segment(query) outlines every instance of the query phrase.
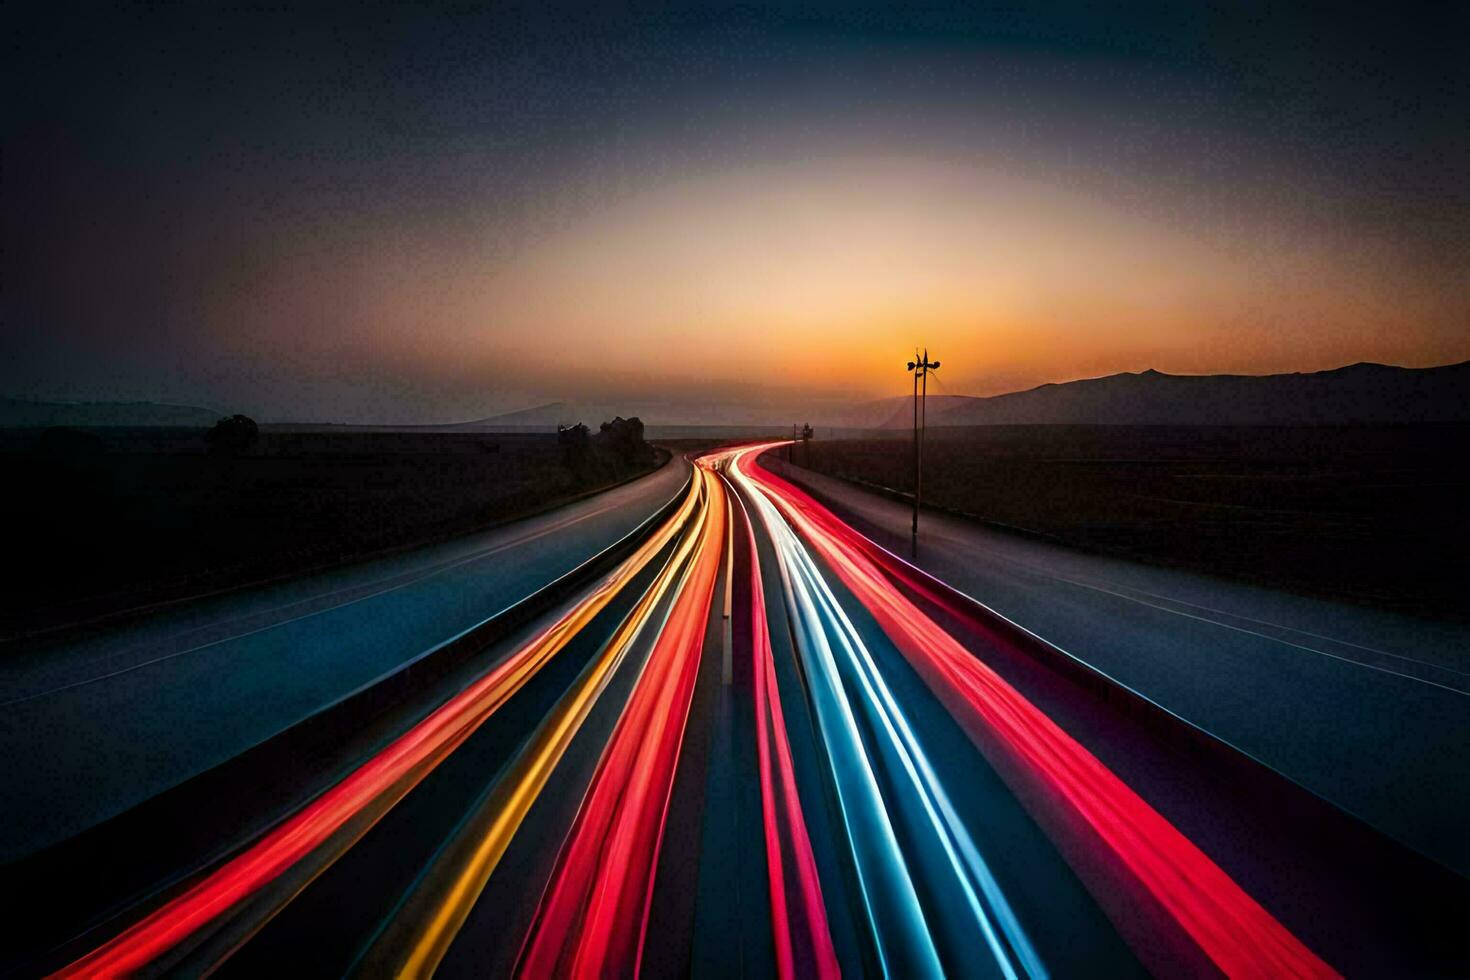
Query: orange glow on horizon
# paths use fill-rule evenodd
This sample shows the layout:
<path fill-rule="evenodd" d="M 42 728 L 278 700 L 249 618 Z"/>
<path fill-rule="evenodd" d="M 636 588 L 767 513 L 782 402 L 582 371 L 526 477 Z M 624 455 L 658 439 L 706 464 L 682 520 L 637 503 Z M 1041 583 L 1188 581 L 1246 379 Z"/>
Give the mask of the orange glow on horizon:
<path fill-rule="evenodd" d="M 814 393 L 902 394 L 901 357 L 918 343 L 944 353 L 943 392 L 988 395 L 1048 382 L 1149 368 L 1178 373 L 1267 373 L 1330 368 L 1362 359 L 1421 366 L 1470 357 L 1470 338 L 1444 326 L 1454 316 L 1437 288 L 1352 241 L 1311 233 L 1269 215 L 1243 215 L 1231 226 L 1169 222 L 1046 183 L 975 168 L 915 159 L 853 158 L 741 170 L 677 182 L 606 206 L 502 262 L 413 230 L 384 231 L 351 267 L 330 270 L 297 261 L 277 271 L 285 280 L 268 307 L 220 310 L 244 343 L 260 343 L 259 317 L 286 323 L 288 310 L 326 311 L 335 292 L 350 296 L 356 358 L 387 364 L 385 370 L 469 385 L 515 377 L 565 398 L 591 383 L 640 389 L 690 382 L 790 386 Z M 303 362 L 319 355 L 313 330 L 301 330 L 291 340 Z"/>

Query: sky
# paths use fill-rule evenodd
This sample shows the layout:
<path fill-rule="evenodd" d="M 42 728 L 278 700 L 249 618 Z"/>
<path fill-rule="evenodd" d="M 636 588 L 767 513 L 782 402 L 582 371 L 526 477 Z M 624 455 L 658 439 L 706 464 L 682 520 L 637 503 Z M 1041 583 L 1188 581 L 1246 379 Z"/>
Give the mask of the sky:
<path fill-rule="evenodd" d="M 1267 373 L 1318 370 L 1366 360 L 1422 367 L 1470 358 L 1470 66 L 1460 46 L 1470 22 L 1456 5 L 1391 5 L 1371 14 L 1271 4 L 806 6 L 447 6 L 117 5 L 82 15 L 47 4 L 8 3 L 4 13 L 0 396 L 174 401 L 275 419 L 426 423 L 479 417 L 557 400 L 641 407 L 663 421 L 754 418 L 905 393 L 916 344 L 942 358 L 941 393 L 986 394 L 1119 371 Z"/>

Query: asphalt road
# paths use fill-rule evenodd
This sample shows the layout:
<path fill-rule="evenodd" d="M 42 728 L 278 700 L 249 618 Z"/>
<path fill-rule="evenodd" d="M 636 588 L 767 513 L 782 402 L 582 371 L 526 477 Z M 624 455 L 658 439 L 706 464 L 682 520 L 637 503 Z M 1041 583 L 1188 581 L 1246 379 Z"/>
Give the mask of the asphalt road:
<path fill-rule="evenodd" d="M 1411 725 L 1427 761 L 1397 744 L 1401 764 L 1449 781 L 1461 772 L 1463 686 L 1450 648 L 1411 667 L 1393 641 L 1454 640 L 1454 631 L 1067 552 L 947 520 L 927 523 L 917 569 L 881 546 L 908 542 L 903 508 L 828 480 L 810 480 L 812 496 L 767 470 L 747 446 L 676 463 L 640 482 L 484 536 L 273 590 L 212 600 L 77 644 L 33 652 L 10 671 L 4 730 L 32 834 L 60 843 L 8 868 L 26 901 L 0 971 L 86 976 L 138 970 L 232 976 L 539 975 L 974 976 L 1410 975 L 1464 972 L 1457 917 L 1470 881 L 1399 844 L 1457 789 L 1404 781 L 1401 822 L 1387 835 L 1326 802 L 1343 738 L 1363 750 Z M 621 542 L 525 618 L 501 617 L 460 644 L 442 645 L 615 541 Z M 1417 701 L 1388 725 L 1375 715 L 1393 696 Z M 50 827 L 50 809 L 71 820 L 70 831 Z"/>
<path fill-rule="evenodd" d="M 1398 839 L 1463 874 L 1470 876 L 1470 628 L 1282 593 L 1181 571 L 1088 554 L 940 514 L 924 513 L 919 550 L 911 551 L 911 508 L 832 478 L 787 465 L 770 453 L 767 465 L 820 496 L 859 529 L 994 610 Z"/>
<path fill-rule="evenodd" d="M 0 656 L 0 784 L 5 787 L 5 820 L 0 823 L 0 861 L 14 860 L 101 822 L 239 753 L 522 598 L 628 533 L 678 493 L 688 476 L 689 465 L 677 458 L 653 474 L 569 506 L 446 543 L 277 585 L 192 602 L 129 624 L 59 643 L 14 644 Z"/>

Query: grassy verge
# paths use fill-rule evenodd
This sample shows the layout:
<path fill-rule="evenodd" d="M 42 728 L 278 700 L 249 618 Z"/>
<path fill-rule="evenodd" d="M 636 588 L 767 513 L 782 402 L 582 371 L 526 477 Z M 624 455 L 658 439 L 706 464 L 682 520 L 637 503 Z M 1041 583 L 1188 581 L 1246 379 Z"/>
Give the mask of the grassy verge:
<path fill-rule="evenodd" d="M 91 430 L 97 441 L 57 450 L 27 432 L 0 433 L 0 453 L 10 477 L 2 493 L 13 527 L 12 566 L 25 574 L 0 605 L 0 635 L 13 636 L 190 596 L 281 578 L 459 535 L 534 513 L 648 472 L 668 457 L 660 452 L 626 460 L 598 446 L 570 465 L 554 434 L 436 434 L 397 432 L 266 432 L 258 445 L 240 456 L 207 453 L 197 430 Z"/>
<path fill-rule="evenodd" d="M 925 454 L 924 500 L 927 505 L 1099 552 L 1219 574 L 1296 591 L 1430 615 L 1467 618 L 1464 596 L 1470 577 L 1470 525 L 1463 517 L 1464 500 L 1470 499 L 1470 476 L 1463 452 L 1470 426 L 1259 427 L 1005 426 L 931 430 Z M 912 448 L 906 437 L 814 442 L 809 460 L 795 460 L 825 474 L 912 494 Z"/>

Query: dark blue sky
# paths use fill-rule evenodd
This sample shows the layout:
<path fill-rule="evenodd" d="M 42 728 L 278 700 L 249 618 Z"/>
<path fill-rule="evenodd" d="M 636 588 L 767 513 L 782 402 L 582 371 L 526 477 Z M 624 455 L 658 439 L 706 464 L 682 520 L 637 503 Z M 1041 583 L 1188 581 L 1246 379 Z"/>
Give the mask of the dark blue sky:
<path fill-rule="evenodd" d="M 713 365 L 691 379 L 579 360 L 575 349 L 517 364 L 531 313 L 482 286 L 613 208 L 685 182 L 759 171 L 764 193 L 815 162 L 906 158 L 927 181 L 927 163 L 1040 182 L 1230 254 L 1260 242 L 1313 255 L 1311 270 L 1356 257 L 1377 271 L 1365 298 L 1344 299 L 1335 283 L 1302 284 L 1338 298 L 1290 315 L 1312 338 L 1250 358 L 1211 335 L 1172 343 L 1120 334 L 1117 349 L 1198 369 L 1303 369 L 1315 349 L 1326 359 L 1380 356 L 1423 362 L 1466 355 L 1465 269 L 1470 266 L 1470 77 L 1462 46 L 1470 24 L 1454 5 L 1387 7 L 1370 14 L 1282 5 L 927 5 L 912 11 L 854 5 L 611 9 L 345 6 L 340 10 L 153 5 L 79 13 L 23 3 L 7 5 L 3 167 L 4 269 L 0 393 L 22 396 L 185 400 L 279 416 L 426 419 L 492 411 L 590 388 L 609 397 L 650 385 L 734 384 Z M 640 301 L 599 324 L 559 310 L 569 348 L 581 330 L 625 331 L 636 348 L 641 311 L 659 306 L 659 283 L 646 281 Z M 973 376 L 972 386 L 1048 378 L 1112 361 L 1046 364 L 1019 356 Z M 1333 328 L 1364 306 L 1413 309 L 1413 326 Z M 1272 296 L 1245 297 L 1236 282 L 1213 328 L 1272 308 Z M 484 358 L 433 354 L 472 334 Z M 419 322 L 409 302 L 419 288 L 436 314 Z M 725 288 L 696 303 L 718 321 Z"/>

